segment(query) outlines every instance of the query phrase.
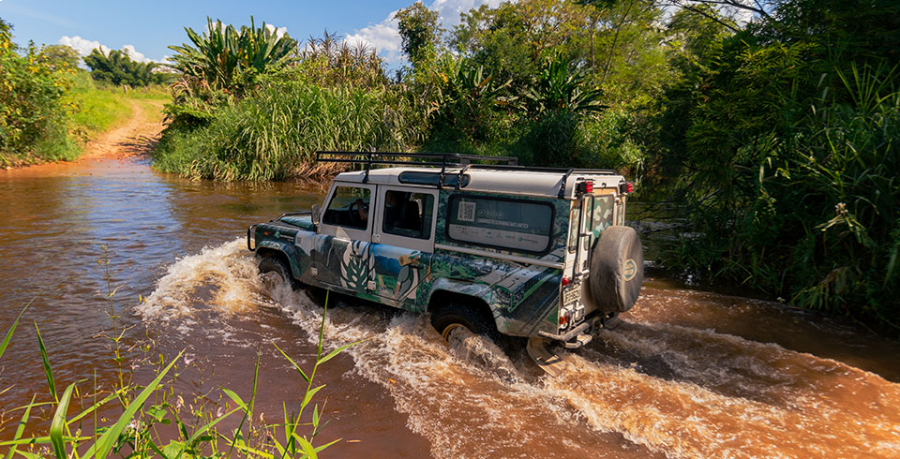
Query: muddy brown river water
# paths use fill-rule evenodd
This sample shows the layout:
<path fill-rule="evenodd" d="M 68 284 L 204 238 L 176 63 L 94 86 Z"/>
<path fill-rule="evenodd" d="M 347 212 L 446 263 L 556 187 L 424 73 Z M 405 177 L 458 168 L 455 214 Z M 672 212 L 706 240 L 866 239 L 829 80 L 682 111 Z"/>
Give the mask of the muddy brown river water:
<path fill-rule="evenodd" d="M 516 343 L 493 344 L 472 336 L 449 347 L 421 316 L 333 298 L 327 314 L 327 345 L 332 348 L 351 341 L 369 339 L 324 365 L 319 381 L 328 385 L 318 396 L 327 401 L 322 442 L 343 439 L 325 452 L 330 457 L 545 457 L 549 458 L 740 457 L 900 457 L 900 343 L 872 335 L 855 325 L 767 302 L 685 289 L 664 279 L 647 279 L 640 300 L 618 328 L 568 356 L 571 371 L 555 379 L 540 373 Z M 83 385 L 110 385 L 117 372 L 110 345 L 101 335 L 112 330 L 104 269 L 98 264 L 107 245 L 118 327 L 130 327 L 125 336 L 136 380 L 148 380 L 151 371 L 140 355 L 175 355 L 184 349 L 191 364 L 179 375 L 175 388 L 186 395 L 214 393 L 222 386 L 249 395 L 256 356 L 261 356 L 257 411 L 275 423 L 285 406 L 299 407 L 302 382 L 272 343 L 307 366 L 315 351 L 316 329 L 322 318 L 321 299 L 260 279 L 243 239 L 247 225 L 316 203 L 324 191 L 293 184 L 229 184 L 187 181 L 155 173 L 141 160 L 90 160 L 82 163 L 0 172 L 0 327 L 5 331 L 25 304 L 34 299 L 11 346 L 2 359 L 0 410 L 6 412 L 0 438 L 10 438 L 15 428 L 9 411 L 47 393 L 33 323 L 39 324 L 59 387 L 81 379 Z"/>

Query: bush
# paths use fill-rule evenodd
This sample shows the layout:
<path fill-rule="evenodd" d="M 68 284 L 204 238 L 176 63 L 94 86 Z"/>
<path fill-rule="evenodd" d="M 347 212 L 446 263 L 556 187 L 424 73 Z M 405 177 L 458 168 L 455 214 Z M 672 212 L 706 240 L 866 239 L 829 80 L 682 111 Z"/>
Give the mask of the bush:
<path fill-rule="evenodd" d="M 79 152 L 78 147 L 69 139 L 66 127 L 67 111 L 62 99 L 69 85 L 67 78 L 68 70 L 55 65 L 44 58 L 34 46 L 30 46 L 23 55 L 19 55 L 17 48 L 12 42 L 8 26 L 0 21 L 0 164 L 7 165 L 44 160 L 74 159 Z"/>
<path fill-rule="evenodd" d="M 400 106 L 404 101 L 389 91 L 379 91 L 350 88 L 320 88 L 296 80 L 269 84 L 256 93 L 232 105 L 219 108 L 216 116 L 207 126 L 192 130 L 168 130 L 156 153 L 156 167 L 168 172 L 175 172 L 191 178 L 214 178 L 224 180 L 277 180 L 299 176 L 312 171 L 315 151 L 323 150 L 368 151 L 372 149 L 402 151 L 406 150 L 408 135 Z"/>

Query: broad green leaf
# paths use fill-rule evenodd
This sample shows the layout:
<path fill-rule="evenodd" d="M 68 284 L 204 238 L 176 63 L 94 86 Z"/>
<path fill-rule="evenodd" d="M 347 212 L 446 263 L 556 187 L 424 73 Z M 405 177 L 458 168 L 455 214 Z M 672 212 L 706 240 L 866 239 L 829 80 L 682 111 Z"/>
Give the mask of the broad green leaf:
<path fill-rule="evenodd" d="M 73 389 L 75 388 L 75 383 L 69 385 L 66 389 L 54 415 L 51 423 L 49 435 L 57 459 L 66 459 L 65 441 L 63 437 L 66 420 L 66 416 Z"/>
<path fill-rule="evenodd" d="M 314 429 L 318 427 L 320 418 L 319 417 L 318 405 L 316 404 L 314 407 L 313 418 L 312 422 Z"/>
<path fill-rule="evenodd" d="M 68 421 L 71 425 L 76 422 L 90 414 L 98 408 L 112 400 L 116 398 L 122 393 L 124 392 L 124 389 L 120 389 L 115 392 L 109 395 L 105 398 L 97 402 Z"/>
<path fill-rule="evenodd" d="M 309 441 L 302 437 L 294 433 L 294 439 L 298 442 L 306 457 L 310 459 L 317 459 L 317 455 L 316 451 Z"/>
<path fill-rule="evenodd" d="M 55 383 L 50 365 L 49 360 L 45 346 L 40 333 L 39 328 L 35 320 L 34 324 L 37 334 L 44 370 L 50 392 L 54 399 L 54 400 L 58 401 Z"/>
<path fill-rule="evenodd" d="M 246 406 L 245 402 L 234 392 L 231 390 L 223 388 L 223 392 L 233 401 L 239 406 L 243 407 Z"/>
<path fill-rule="evenodd" d="M 305 407 L 311 400 L 314 395 L 320 390 L 326 386 L 322 385 L 315 388 L 313 388 L 307 391 L 302 402 L 301 407 Z"/>
<path fill-rule="evenodd" d="M 317 447 L 315 449 L 316 452 L 319 452 L 323 450 L 340 441 L 342 440 L 339 438 L 328 443 Z"/>

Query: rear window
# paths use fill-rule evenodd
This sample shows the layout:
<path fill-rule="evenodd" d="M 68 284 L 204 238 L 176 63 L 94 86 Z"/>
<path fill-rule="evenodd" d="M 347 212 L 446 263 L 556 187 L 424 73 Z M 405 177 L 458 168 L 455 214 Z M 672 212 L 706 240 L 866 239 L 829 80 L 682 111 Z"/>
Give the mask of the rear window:
<path fill-rule="evenodd" d="M 550 246 L 554 208 L 548 203 L 477 196 L 451 196 L 449 203 L 449 214 L 447 220 L 447 235 L 451 240 L 490 247 L 509 249 L 526 252 L 539 253 L 545 252 Z"/>

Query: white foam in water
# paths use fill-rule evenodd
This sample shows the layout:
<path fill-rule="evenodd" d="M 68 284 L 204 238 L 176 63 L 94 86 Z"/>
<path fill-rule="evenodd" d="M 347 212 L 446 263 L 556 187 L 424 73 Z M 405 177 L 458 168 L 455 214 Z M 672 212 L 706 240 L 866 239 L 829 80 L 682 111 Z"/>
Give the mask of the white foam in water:
<path fill-rule="evenodd" d="M 263 301 L 259 296 L 262 286 L 255 260 L 245 249 L 245 239 L 241 238 L 217 247 L 207 247 L 198 254 L 184 257 L 168 268 L 167 273 L 158 281 L 155 291 L 136 307 L 136 312 L 145 320 L 157 322 L 168 322 L 178 318 L 181 325 L 190 327 L 190 318 L 197 310 L 199 303 L 220 312 L 239 312 L 247 308 L 248 303 Z M 205 298 L 202 289 L 209 289 L 211 297 Z"/>
<path fill-rule="evenodd" d="M 368 340 L 346 351 L 354 360 L 355 372 L 389 391 L 398 410 L 409 415 L 408 427 L 430 440 L 434 457 L 642 457 L 641 445 L 670 457 L 859 457 L 869 455 L 900 457 L 899 387 L 877 376 L 837 362 L 711 331 L 646 322 L 625 326 L 589 348 L 567 356 L 572 370 L 558 378 L 529 378 L 529 369 L 518 367 L 494 344 L 475 336 L 455 335 L 453 345 L 446 344 L 429 324 L 427 316 L 401 312 L 386 320 L 382 311 L 365 305 L 329 308 L 326 320 L 326 346 L 332 349 L 349 342 Z M 137 310 L 145 320 L 191 328 L 199 310 L 238 315 L 252 306 L 276 304 L 315 342 L 322 319 L 322 309 L 302 292 L 294 292 L 284 283 L 262 282 L 255 263 L 240 239 L 181 259 L 170 267 L 151 296 Z"/>

